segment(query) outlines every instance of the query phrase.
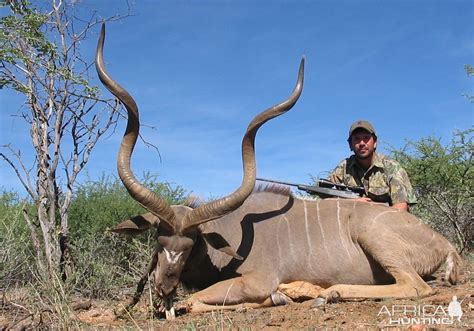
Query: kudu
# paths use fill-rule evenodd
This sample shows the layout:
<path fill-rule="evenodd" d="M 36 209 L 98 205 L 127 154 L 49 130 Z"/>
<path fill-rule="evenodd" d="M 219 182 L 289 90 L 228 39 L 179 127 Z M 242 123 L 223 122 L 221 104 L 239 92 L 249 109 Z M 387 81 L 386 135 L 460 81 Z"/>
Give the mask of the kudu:
<path fill-rule="evenodd" d="M 271 305 L 279 284 L 297 281 L 305 281 L 326 288 L 320 293 L 321 298 L 330 299 L 337 295 L 342 299 L 363 298 L 398 298 L 427 296 L 432 290 L 422 278 L 432 274 L 443 262 L 447 262 L 446 276 L 452 284 L 457 281 L 461 260 L 454 247 L 443 237 L 409 213 L 384 206 L 342 199 L 309 200 L 295 197 L 286 189 L 271 187 L 254 191 L 256 176 L 254 141 L 258 128 L 268 120 L 289 110 L 296 102 L 302 92 L 304 64 L 302 59 L 295 89 L 287 100 L 262 112 L 249 125 L 242 142 L 242 155 L 244 172 L 241 186 L 228 196 L 193 208 L 185 205 L 170 205 L 136 180 L 130 167 L 130 160 L 139 132 L 138 109 L 132 97 L 106 73 L 103 62 L 104 26 L 100 35 L 96 56 L 96 67 L 101 81 L 125 106 L 128 112 L 128 124 L 118 155 L 118 173 L 124 185 L 135 200 L 150 212 L 120 223 L 113 231 L 131 234 L 141 232 L 153 227 L 157 229 L 157 248 L 146 275 L 140 281 L 136 295 L 142 290 L 148 275 L 154 272 L 154 288 L 169 310 L 179 282 L 202 290 L 193 294 L 187 301 L 189 311 L 198 312 L 224 308 L 233 309 L 241 306 L 256 307 Z"/>

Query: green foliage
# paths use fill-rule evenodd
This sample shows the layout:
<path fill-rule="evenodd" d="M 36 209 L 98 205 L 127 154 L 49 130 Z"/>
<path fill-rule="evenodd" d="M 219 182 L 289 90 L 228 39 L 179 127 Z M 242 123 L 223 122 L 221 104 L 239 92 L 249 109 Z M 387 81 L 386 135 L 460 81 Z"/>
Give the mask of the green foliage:
<path fill-rule="evenodd" d="M 72 50 L 77 49 L 77 44 L 85 38 L 85 33 L 73 30 L 69 31 L 71 26 L 66 19 L 67 4 L 63 4 L 58 13 L 46 10 L 43 12 L 35 7 L 28 1 L 21 0 L 10 2 L 11 14 L 0 18 L 0 62 L 5 70 L 0 71 L 0 88 L 8 87 L 27 95 L 35 93 L 37 98 L 44 92 L 39 88 L 31 89 L 31 84 L 21 77 L 25 75 L 31 77 L 35 80 L 49 80 L 57 86 L 61 86 L 66 82 L 73 83 L 74 88 L 81 90 L 83 95 L 89 98 L 97 98 L 100 94 L 99 88 L 90 85 L 84 71 L 75 69 L 75 64 L 78 54 L 72 54 Z M 56 39 L 64 39 L 61 46 Z M 84 22 L 78 21 L 76 29 Z M 58 14 L 62 22 L 58 22 L 58 17 L 54 14 Z M 70 43 L 71 47 L 63 43 Z"/>
<path fill-rule="evenodd" d="M 5 191 L 0 192 L 0 284 L 0 288 L 6 288 L 9 283 L 19 283 L 23 284 L 27 281 L 34 255 L 31 249 L 29 232 L 25 223 L 22 217 L 22 210 L 25 206 L 16 193 Z"/>
<path fill-rule="evenodd" d="M 51 13 L 43 13 L 32 7 L 30 3 L 26 1 L 21 1 L 21 5 L 11 5 L 12 14 L 1 18 L 0 21 L 0 63 L 13 72 L 17 68 L 23 68 L 27 71 L 41 72 L 48 76 L 55 77 L 60 80 L 71 81 L 84 89 L 84 93 L 92 98 L 99 96 L 99 91 L 98 87 L 90 86 L 87 79 L 74 71 L 72 66 L 68 63 L 64 63 L 58 51 L 56 44 L 49 39 L 49 29 L 48 24 L 52 20 Z M 20 92 L 25 94 L 34 92 L 27 88 L 27 84 L 18 79 L 12 79 L 10 74 L 0 74 L 0 88 L 6 87 L 10 87 Z"/>
<path fill-rule="evenodd" d="M 120 291 L 128 288 L 133 289 L 136 285 L 137 281 L 145 270 L 147 265 L 151 259 L 151 252 L 154 245 L 152 233 L 148 233 L 134 237 L 126 237 L 105 231 L 92 234 L 86 234 L 80 237 L 75 238 L 71 246 L 72 251 L 74 258 L 75 272 L 67 281 L 72 287 L 81 292 L 84 296 L 94 298 L 110 298 L 117 297 Z"/>
<path fill-rule="evenodd" d="M 89 181 L 79 187 L 73 201 L 69 215 L 70 219 L 70 232 L 69 241 L 75 271 L 64 286 L 67 291 L 78 291 L 89 297 L 110 298 L 118 295 L 117 291 L 129 288 L 133 290 L 151 258 L 152 250 L 155 244 L 153 230 L 135 237 L 121 236 L 107 230 L 125 219 L 146 212 L 130 196 L 119 180 L 111 177 L 103 177 L 97 181 Z M 18 194 L 2 191 L 0 195 L 0 241 L 2 248 L 0 252 L 0 288 L 7 288 L 15 284 L 22 284 L 35 281 L 34 259 L 35 253 L 31 243 L 30 232 L 22 216 L 22 208 L 32 208 L 19 199 Z M 170 184 L 158 182 L 157 176 L 145 174 L 142 183 L 174 205 L 185 200 L 185 190 L 179 186 L 174 188 Z"/>
<path fill-rule="evenodd" d="M 77 189 L 69 214 L 70 218 L 70 236 L 72 253 L 76 270 L 74 277 L 68 281 L 75 282 L 75 287 L 80 288 L 83 294 L 95 297 L 109 297 L 119 289 L 135 286 L 137 280 L 144 271 L 151 258 L 151 252 L 154 246 L 153 230 L 136 237 L 121 236 L 107 230 L 125 219 L 147 212 L 131 198 L 119 179 L 104 177 L 97 181 L 89 181 Z M 185 190 L 180 187 L 172 188 L 169 184 L 159 182 L 156 175 L 145 174 L 142 183 L 172 204 L 181 203 L 185 198 Z"/>
<path fill-rule="evenodd" d="M 49 15 L 41 13 L 31 7 L 27 7 L 30 3 L 26 2 L 20 7 L 11 6 L 13 14 L 0 18 L 0 62 L 8 68 L 7 64 L 21 66 L 23 66 L 30 70 L 32 65 L 41 66 L 43 65 L 51 70 L 53 69 L 52 60 L 57 56 L 56 45 L 48 40 L 46 34 L 47 23 L 49 19 Z M 0 80 L 0 88 L 8 86 L 22 93 L 29 93 L 24 84 L 19 84 L 12 79 L 9 79 L 8 75 L 2 74 Z"/>
<path fill-rule="evenodd" d="M 130 197 L 127 191 L 119 180 L 108 177 L 103 177 L 97 181 L 89 181 L 79 187 L 76 191 L 74 200 L 69 213 L 70 219 L 69 225 L 70 229 L 70 236 L 74 238 L 88 234 L 95 234 L 103 231 L 132 216 L 147 212 L 137 202 Z M 169 184 L 158 182 L 157 177 L 149 174 L 145 174 L 142 183 L 167 201 L 171 204 L 175 204 L 184 201 L 185 197 L 185 190 L 180 187 L 172 188 Z"/>
<path fill-rule="evenodd" d="M 472 65 L 468 64 L 467 63 L 464 67 L 466 73 L 468 77 L 470 77 L 474 76 L 474 68 Z M 472 103 L 474 103 L 474 96 L 468 93 L 464 93 L 464 96 Z"/>
<path fill-rule="evenodd" d="M 459 131 L 455 133 L 450 143 L 445 145 L 437 138 L 431 137 L 409 142 L 403 149 L 392 151 L 393 155 L 405 168 L 416 191 L 419 202 L 413 211 L 456 244 L 460 250 L 467 251 L 472 250 L 474 237 L 472 214 L 474 203 L 472 191 L 474 183 L 473 151 L 474 153 L 473 136 L 474 128 L 463 131 Z"/>
<path fill-rule="evenodd" d="M 472 154 L 474 151 L 472 136 L 474 129 L 470 129 L 465 131 L 455 133 L 454 137 L 449 145 L 443 145 L 440 139 L 432 137 L 424 138 L 419 141 L 409 142 L 403 151 L 394 151 L 394 156 L 406 166 L 410 173 L 411 179 L 420 192 L 420 194 L 428 193 L 436 189 L 446 190 L 465 191 L 469 190 L 468 184 L 473 184 Z M 412 152 L 407 152 L 408 148 Z"/>
<path fill-rule="evenodd" d="M 467 75 L 469 76 L 473 76 L 474 74 L 474 67 L 471 66 L 473 65 L 466 64 L 464 67 Z"/>

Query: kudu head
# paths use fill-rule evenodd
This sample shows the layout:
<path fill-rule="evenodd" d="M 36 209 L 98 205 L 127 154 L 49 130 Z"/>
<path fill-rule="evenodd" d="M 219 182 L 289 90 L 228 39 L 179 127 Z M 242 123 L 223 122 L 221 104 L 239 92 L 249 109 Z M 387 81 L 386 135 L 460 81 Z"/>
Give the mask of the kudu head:
<path fill-rule="evenodd" d="M 105 69 L 103 58 L 103 48 L 105 36 L 105 28 L 103 24 L 99 39 L 96 54 L 96 68 L 100 79 L 107 89 L 121 101 L 127 110 L 128 114 L 127 127 L 118 153 L 117 166 L 119 176 L 131 196 L 149 212 L 125 221 L 118 225 L 114 230 L 115 232 L 132 234 L 144 231 L 153 226 L 157 228 L 157 249 L 155 253 L 156 263 L 154 285 L 158 294 L 166 301 L 173 297 L 180 278 L 182 270 L 200 231 L 200 225 L 228 214 L 240 207 L 255 188 L 256 176 L 256 168 L 254 144 L 256 134 L 259 128 L 267 121 L 284 113 L 293 107 L 301 94 L 303 86 L 304 68 L 304 59 L 301 60 L 296 86 L 288 99 L 266 110 L 258 115 L 250 122 L 242 141 L 243 179 L 241 185 L 231 194 L 222 198 L 203 204 L 196 208 L 192 208 L 182 205 L 169 205 L 165 200 L 143 185 L 136 179 L 130 166 L 131 157 L 139 132 L 139 115 L 137 105 L 129 93 L 110 77 Z M 222 237 L 216 242 L 214 236 L 203 236 L 208 244 L 238 259 L 243 259 L 232 250 Z"/>

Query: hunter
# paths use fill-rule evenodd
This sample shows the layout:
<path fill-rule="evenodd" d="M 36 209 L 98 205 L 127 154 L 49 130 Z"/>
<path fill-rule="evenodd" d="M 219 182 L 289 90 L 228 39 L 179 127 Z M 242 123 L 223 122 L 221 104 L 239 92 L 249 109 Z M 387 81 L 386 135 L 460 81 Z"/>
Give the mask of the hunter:
<path fill-rule="evenodd" d="M 358 200 L 367 202 L 384 203 L 400 210 L 409 211 L 409 206 L 416 203 L 416 199 L 407 173 L 398 162 L 382 154 L 376 152 L 377 142 L 377 135 L 375 130 L 370 122 L 363 120 L 358 120 L 350 126 L 348 141 L 350 149 L 354 154 L 340 162 L 330 175 L 328 179 L 333 182 L 343 184 L 349 186 L 362 186 L 365 190 L 365 195 Z"/>

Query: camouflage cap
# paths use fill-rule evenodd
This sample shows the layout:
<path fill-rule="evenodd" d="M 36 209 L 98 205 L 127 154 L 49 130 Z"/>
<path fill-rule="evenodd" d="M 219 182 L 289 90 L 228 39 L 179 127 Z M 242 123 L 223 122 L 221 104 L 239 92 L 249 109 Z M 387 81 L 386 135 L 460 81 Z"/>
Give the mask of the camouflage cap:
<path fill-rule="evenodd" d="M 363 129 L 376 136 L 376 132 L 373 126 L 370 122 L 363 120 L 358 120 L 351 125 L 349 132 L 349 138 L 350 138 L 353 132 L 358 129 Z"/>

